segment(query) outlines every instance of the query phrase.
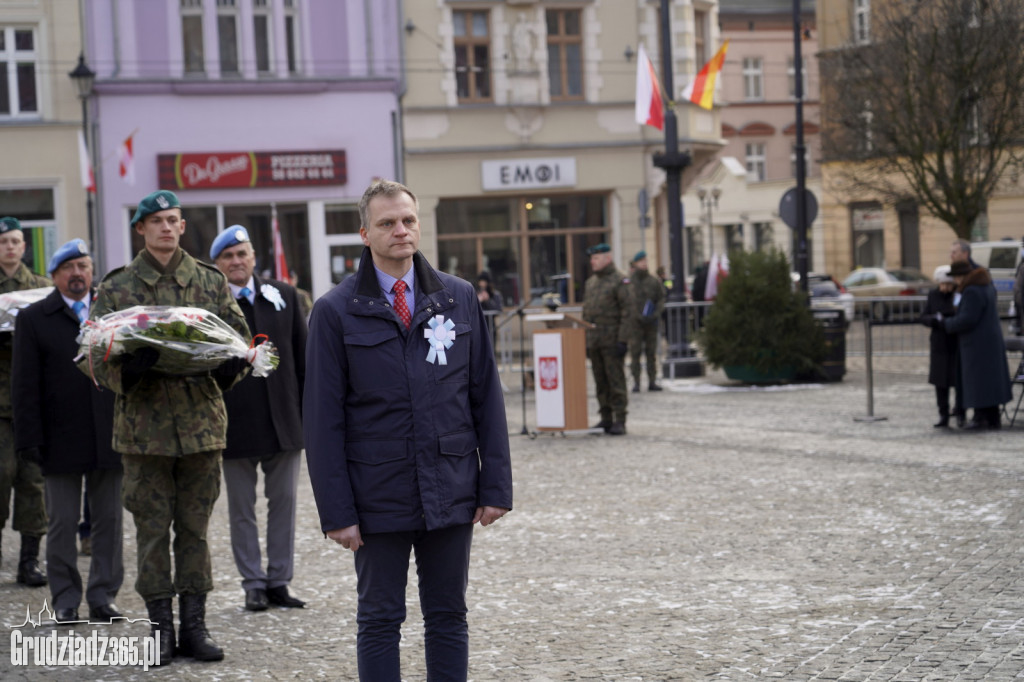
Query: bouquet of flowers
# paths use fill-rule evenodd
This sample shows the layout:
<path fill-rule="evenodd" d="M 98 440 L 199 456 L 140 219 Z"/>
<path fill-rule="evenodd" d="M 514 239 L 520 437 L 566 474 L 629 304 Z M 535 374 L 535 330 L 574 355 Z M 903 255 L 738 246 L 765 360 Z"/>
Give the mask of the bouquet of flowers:
<path fill-rule="evenodd" d="M 160 355 L 152 370 L 174 376 L 189 376 L 198 375 L 214 369 L 226 360 L 235 357 L 244 357 L 253 367 L 253 376 L 266 377 L 279 365 L 276 347 L 268 340 L 259 345 L 248 345 L 235 330 L 213 313 L 199 308 L 167 306 L 136 306 L 121 311 L 117 311 L 86 322 L 79 337 L 79 358 L 88 354 L 91 367 L 109 360 L 113 357 L 145 347 L 155 348 Z"/>
<path fill-rule="evenodd" d="M 18 311 L 46 297 L 53 292 L 54 286 L 39 288 L 0 294 L 0 332 L 13 332 Z"/>

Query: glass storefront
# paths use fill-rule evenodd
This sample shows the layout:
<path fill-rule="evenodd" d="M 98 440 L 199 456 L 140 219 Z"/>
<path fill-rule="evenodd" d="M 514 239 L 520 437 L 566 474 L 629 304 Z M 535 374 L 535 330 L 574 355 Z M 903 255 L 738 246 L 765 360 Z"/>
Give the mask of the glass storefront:
<path fill-rule="evenodd" d="M 48 276 L 46 269 L 49 258 L 59 245 L 57 241 L 54 200 L 54 192 L 51 188 L 0 189 L 0 216 L 14 216 L 20 221 L 26 245 L 25 253 L 22 259 L 30 269 L 39 274 Z"/>
<path fill-rule="evenodd" d="M 590 272 L 586 249 L 590 246 L 610 239 L 611 228 L 607 223 L 607 194 L 574 194 L 475 199 L 446 199 L 439 202 L 436 213 L 438 232 L 438 269 L 475 283 L 479 272 L 486 271 L 490 274 L 493 287 L 500 292 L 507 305 L 519 305 L 527 295 L 531 301 L 550 291 L 558 292 L 564 304 L 577 304 L 582 301 L 583 285 Z"/>

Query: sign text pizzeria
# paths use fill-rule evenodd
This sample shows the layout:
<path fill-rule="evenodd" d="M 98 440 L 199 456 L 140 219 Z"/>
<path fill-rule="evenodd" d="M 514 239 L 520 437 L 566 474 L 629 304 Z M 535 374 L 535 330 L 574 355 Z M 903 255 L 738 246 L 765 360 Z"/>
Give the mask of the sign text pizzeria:
<path fill-rule="evenodd" d="M 264 152 L 242 151 L 233 152 L 162 154 L 157 156 L 160 187 L 178 189 L 208 189 L 335 185 L 344 185 L 347 181 L 346 156 L 343 150 L 321 151 L 286 151 Z"/>

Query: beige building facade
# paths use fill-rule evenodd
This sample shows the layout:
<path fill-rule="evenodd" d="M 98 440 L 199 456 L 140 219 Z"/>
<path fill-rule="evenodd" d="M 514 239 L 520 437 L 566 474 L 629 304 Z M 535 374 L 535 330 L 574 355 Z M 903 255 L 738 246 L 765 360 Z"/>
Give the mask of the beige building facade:
<path fill-rule="evenodd" d="M 79 177 L 78 133 L 82 130 L 81 105 L 74 83 L 68 75 L 75 67 L 82 47 L 78 4 L 64 0 L 8 0 L 0 4 L 0 67 L 4 76 L 0 83 L 0 158 L 0 215 L 11 215 L 21 220 L 28 244 L 26 258 L 37 272 L 44 273 L 48 257 L 58 245 L 70 239 L 88 237 L 86 195 Z"/>
<path fill-rule="evenodd" d="M 821 196 L 825 262 L 835 275 L 841 277 L 858 267 L 916 268 L 930 277 L 937 266 L 949 263 L 950 244 L 957 236 L 951 227 L 930 215 L 911 200 L 895 205 L 884 203 L 879 197 L 849 192 L 844 187 L 842 175 L 849 168 L 844 162 L 825 162 L 821 166 L 823 192 Z M 817 0 L 820 59 L 826 59 L 832 51 L 871 44 L 871 14 L 891 0 Z M 985 217 L 977 222 L 972 241 L 1009 239 L 1018 242 L 1024 234 L 1024 223 L 1020 219 L 1024 206 L 1024 186 L 1016 181 L 1016 186 L 990 197 Z M 827 89 L 823 94 L 823 115 L 828 116 Z M 897 186 L 903 181 L 894 177 L 893 183 Z"/>
<path fill-rule="evenodd" d="M 421 199 L 422 250 L 438 268 L 473 281 L 485 270 L 507 304 L 517 304 L 553 289 L 565 303 L 580 303 L 584 281 L 590 273 L 586 248 L 603 241 L 612 245 L 618 266 L 625 270 L 636 251 L 647 250 L 652 267 L 671 265 L 663 171 L 652 165 L 653 152 L 664 150 L 664 133 L 635 122 L 636 54 L 642 44 L 661 76 L 659 3 L 645 0 L 503 1 L 405 1 L 407 88 L 402 98 L 405 180 Z M 719 44 L 716 2 L 672 0 L 670 4 L 675 88 L 677 94 Z M 683 185 L 721 146 L 719 111 L 708 112 L 691 105 L 678 105 L 680 149 L 689 150 L 696 163 L 684 174 Z M 641 192 L 649 197 L 649 227 L 643 227 Z"/>
<path fill-rule="evenodd" d="M 794 255 L 797 249 L 794 232 L 779 216 L 780 201 L 786 192 L 795 186 L 796 92 L 792 3 L 787 0 L 721 0 L 719 13 L 723 40 L 730 42 L 715 101 L 722 103 L 721 116 L 724 147 L 684 194 L 685 220 L 692 269 L 712 256 L 736 249 L 752 251 L 774 248 L 786 253 L 796 271 Z M 816 59 L 817 45 L 813 2 L 804 1 L 801 16 L 801 39 L 806 187 L 819 201 L 821 196 L 819 157 L 819 80 Z M 821 217 L 807 226 L 809 271 L 825 271 Z"/>

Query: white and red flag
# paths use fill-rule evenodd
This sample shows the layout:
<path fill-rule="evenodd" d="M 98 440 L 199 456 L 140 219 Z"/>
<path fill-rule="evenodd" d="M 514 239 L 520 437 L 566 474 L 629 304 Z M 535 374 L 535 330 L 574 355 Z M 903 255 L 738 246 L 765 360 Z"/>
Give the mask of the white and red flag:
<path fill-rule="evenodd" d="M 78 134 L 80 169 L 80 175 L 82 186 L 87 192 L 96 193 L 95 179 L 86 144 L 84 133 L 80 130 Z"/>
<path fill-rule="evenodd" d="M 653 65 L 648 57 L 642 44 L 640 44 L 637 59 L 637 74 L 635 111 L 637 123 L 654 127 L 659 130 L 663 129 L 664 116 L 663 103 L 658 80 Z"/>
<path fill-rule="evenodd" d="M 279 224 L 276 205 L 272 205 L 272 231 L 274 255 L 274 265 L 275 279 L 284 282 L 290 282 L 289 276 L 290 276 L 283 247 L 279 228 Z"/>

